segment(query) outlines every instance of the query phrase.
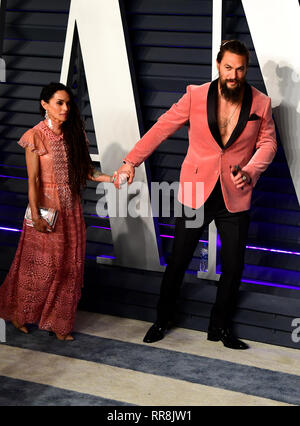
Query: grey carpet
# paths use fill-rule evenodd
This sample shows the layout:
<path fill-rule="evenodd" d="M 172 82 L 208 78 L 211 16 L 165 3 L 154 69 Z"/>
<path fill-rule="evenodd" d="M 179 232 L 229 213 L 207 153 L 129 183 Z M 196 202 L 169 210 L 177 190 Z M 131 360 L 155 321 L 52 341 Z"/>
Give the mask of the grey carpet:
<path fill-rule="evenodd" d="M 0 376 L 0 406 L 81 406 L 128 406 L 129 404 L 113 400 L 103 398 L 92 395 L 66 390 L 46 385 Z"/>
<path fill-rule="evenodd" d="M 74 333 L 76 340 L 72 342 L 60 342 L 54 337 L 50 337 L 47 333 L 34 328 L 28 336 L 21 333 L 8 323 L 7 330 L 7 345 L 69 357 L 93 362 L 176 379 L 238 392 L 245 394 L 271 399 L 291 404 L 300 405 L 300 376 L 288 374 L 211 358 L 157 348 L 150 345 L 142 345 L 97 337 L 85 334 Z M 239 351 L 241 358 L 243 357 L 243 351 Z"/>

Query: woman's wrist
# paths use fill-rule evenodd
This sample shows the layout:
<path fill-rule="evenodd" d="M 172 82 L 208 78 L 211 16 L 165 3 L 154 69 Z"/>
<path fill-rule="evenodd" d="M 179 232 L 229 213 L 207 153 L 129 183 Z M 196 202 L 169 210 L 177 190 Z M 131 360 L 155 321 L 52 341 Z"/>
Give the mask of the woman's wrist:
<path fill-rule="evenodd" d="M 92 178 L 94 178 L 96 181 L 98 177 L 99 178 L 102 174 L 99 170 L 94 169 L 93 171 Z"/>
<path fill-rule="evenodd" d="M 31 209 L 31 214 L 33 222 L 37 222 L 38 221 L 42 218 L 38 209 L 36 211 L 32 211 Z"/>

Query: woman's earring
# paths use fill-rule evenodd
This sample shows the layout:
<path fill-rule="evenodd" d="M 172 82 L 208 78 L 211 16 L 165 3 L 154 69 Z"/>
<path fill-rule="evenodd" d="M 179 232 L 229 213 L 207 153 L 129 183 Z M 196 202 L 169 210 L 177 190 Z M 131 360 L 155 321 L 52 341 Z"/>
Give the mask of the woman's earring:
<path fill-rule="evenodd" d="M 51 130 L 53 126 L 52 123 L 51 119 L 49 117 L 48 112 L 46 109 L 45 115 L 45 119 L 49 120 L 48 121 L 48 126 Z"/>

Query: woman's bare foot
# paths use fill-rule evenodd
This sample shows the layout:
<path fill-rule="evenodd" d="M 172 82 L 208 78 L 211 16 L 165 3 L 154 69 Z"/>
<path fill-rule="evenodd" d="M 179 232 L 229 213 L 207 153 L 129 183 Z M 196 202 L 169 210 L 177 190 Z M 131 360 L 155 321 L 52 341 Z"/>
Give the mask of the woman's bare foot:
<path fill-rule="evenodd" d="M 70 341 L 74 341 L 75 340 L 73 336 L 69 334 L 70 335 L 65 336 L 65 339 L 63 340 Z"/>
<path fill-rule="evenodd" d="M 54 334 L 56 334 L 56 338 L 61 341 L 71 341 L 75 340 L 73 336 L 70 334 L 66 335 L 62 335 L 57 333 Z"/>
<path fill-rule="evenodd" d="M 29 331 L 25 325 L 20 325 L 16 320 L 12 320 L 12 323 L 16 329 L 17 329 L 21 332 L 25 334 L 29 334 Z"/>

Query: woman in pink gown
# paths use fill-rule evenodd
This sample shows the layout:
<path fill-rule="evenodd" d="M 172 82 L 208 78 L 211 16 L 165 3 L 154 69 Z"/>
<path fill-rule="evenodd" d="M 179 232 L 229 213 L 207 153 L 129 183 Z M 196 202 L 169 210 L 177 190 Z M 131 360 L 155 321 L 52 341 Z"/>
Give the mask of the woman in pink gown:
<path fill-rule="evenodd" d="M 41 111 L 46 118 L 23 135 L 18 143 L 26 150 L 26 159 L 28 178 L 28 195 L 34 226 L 30 227 L 24 224 L 16 254 L 8 274 L 0 289 L 0 317 L 6 320 L 11 320 L 15 327 L 24 333 L 28 333 L 27 323 L 37 323 L 40 329 L 54 332 L 59 340 L 73 340 L 72 331 L 83 282 L 86 236 L 80 196 L 81 191 L 87 179 L 107 182 L 112 181 L 111 177 L 94 171 L 88 151 L 88 146 L 81 118 L 70 88 L 58 83 L 51 83 L 41 91 Z M 55 208 L 59 213 L 54 229 L 50 228 L 48 224 L 39 214 L 38 207 Z"/>

